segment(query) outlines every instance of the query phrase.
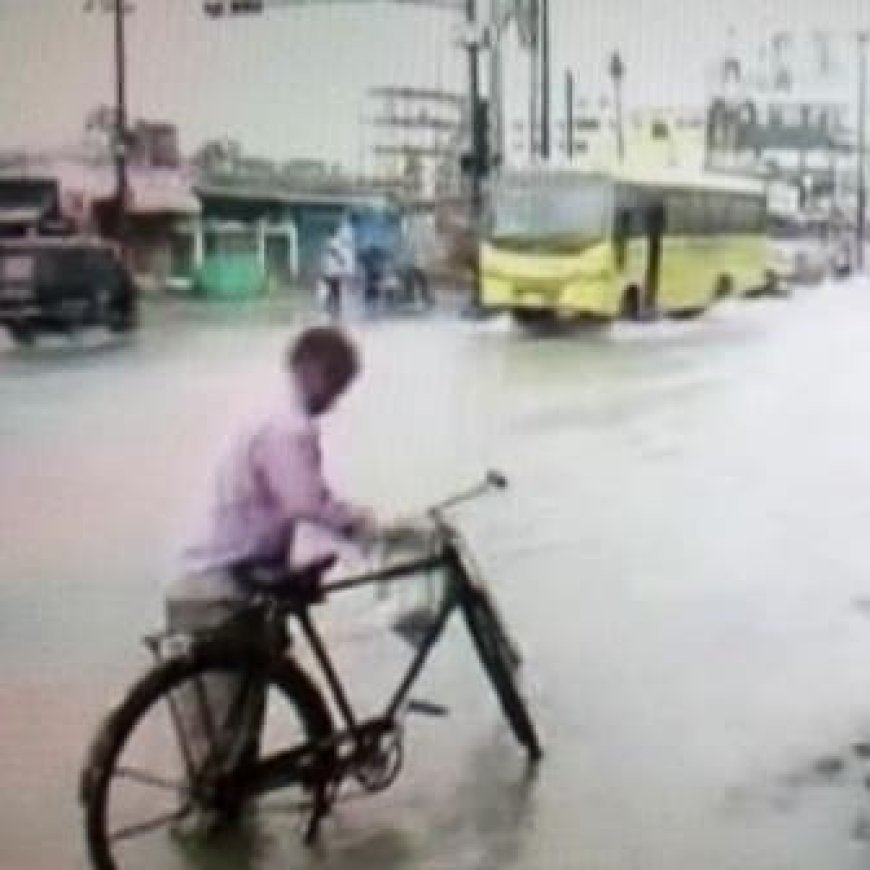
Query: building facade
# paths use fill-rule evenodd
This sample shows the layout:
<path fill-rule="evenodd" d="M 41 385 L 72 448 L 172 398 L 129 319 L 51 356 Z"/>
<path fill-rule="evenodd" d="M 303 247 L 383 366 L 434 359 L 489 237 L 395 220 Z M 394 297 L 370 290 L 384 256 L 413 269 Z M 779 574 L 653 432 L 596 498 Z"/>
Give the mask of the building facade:
<path fill-rule="evenodd" d="M 854 196 L 858 162 L 857 154 L 855 84 L 856 79 L 854 35 L 834 35 L 821 30 L 799 31 L 782 30 L 760 35 L 755 33 L 741 40 L 733 30 L 720 58 L 712 65 L 708 78 L 709 94 L 705 140 L 705 160 L 711 168 L 755 174 L 794 188 L 800 207 L 849 205 Z"/>

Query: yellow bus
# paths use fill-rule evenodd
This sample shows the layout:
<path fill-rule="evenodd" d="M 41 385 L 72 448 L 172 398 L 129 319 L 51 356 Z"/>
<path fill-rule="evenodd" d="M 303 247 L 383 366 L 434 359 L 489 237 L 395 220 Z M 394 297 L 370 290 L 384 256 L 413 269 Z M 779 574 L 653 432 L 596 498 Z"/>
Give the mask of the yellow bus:
<path fill-rule="evenodd" d="M 564 170 L 544 170 L 504 174 L 492 183 L 485 232 L 481 245 L 481 301 L 484 309 L 510 311 L 518 321 L 531 325 L 548 323 L 558 318 L 579 317 L 608 320 L 623 317 L 639 319 L 660 314 L 678 317 L 698 315 L 720 298 L 776 291 L 776 275 L 769 269 L 766 230 L 766 196 L 763 184 L 754 180 L 680 171 L 599 173 Z"/>

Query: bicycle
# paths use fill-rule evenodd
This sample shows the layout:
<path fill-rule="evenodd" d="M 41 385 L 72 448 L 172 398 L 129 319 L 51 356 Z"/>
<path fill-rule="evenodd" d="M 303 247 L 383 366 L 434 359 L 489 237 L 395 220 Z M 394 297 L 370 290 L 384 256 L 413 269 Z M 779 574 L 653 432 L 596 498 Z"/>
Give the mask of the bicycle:
<path fill-rule="evenodd" d="M 491 682 L 511 730 L 533 764 L 542 756 L 537 733 L 516 681 L 520 657 L 461 533 L 446 519 L 447 509 L 507 484 L 504 476 L 491 471 L 482 483 L 427 510 L 434 547 L 430 552 L 385 568 L 326 583 L 320 582 L 335 558 L 324 559 L 300 572 L 284 573 L 277 584 L 274 572 L 248 572 L 247 583 L 254 596 L 247 614 L 263 619 L 262 641 L 242 643 L 222 636 L 220 630 L 184 635 L 161 633 L 143 639 L 157 661 L 153 669 L 140 679 L 104 721 L 88 753 L 80 787 L 88 851 L 97 870 L 126 870 L 131 866 L 122 855 L 127 841 L 171 826 L 202 810 L 231 816 L 248 803 L 276 790 L 299 789 L 299 800 L 293 805 L 305 822 L 304 842 L 311 844 L 345 784 L 355 779 L 363 794 L 383 791 L 396 781 L 403 764 L 402 725 L 406 712 L 441 715 L 447 711 L 431 702 L 411 700 L 410 693 L 455 609 L 461 611 L 479 658 Z M 443 590 L 429 625 L 421 632 L 413 658 L 381 714 L 359 721 L 323 641 L 312 620 L 311 608 L 342 592 L 434 571 L 444 572 Z M 256 686 L 273 690 L 301 726 L 302 741 L 256 757 L 226 758 L 225 747 L 242 723 Z M 110 818 L 114 786 L 120 780 L 176 798 L 179 806 L 113 830 Z M 165 705 L 170 727 L 157 729 L 161 740 L 170 735 L 176 751 L 148 743 L 147 760 L 172 765 L 172 773 L 151 772 L 123 759 L 147 720 Z M 204 761 L 195 766 L 177 705 L 179 690 L 191 682 L 209 745 Z M 341 723 L 337 727 L 324 694 L 291 653 L 287 621 L 292 617 L 299 624 Z M 208 708 L 207 680 L 217 673 L 234 675 L 237 688 L 222 723 L 215 722 Z"/>

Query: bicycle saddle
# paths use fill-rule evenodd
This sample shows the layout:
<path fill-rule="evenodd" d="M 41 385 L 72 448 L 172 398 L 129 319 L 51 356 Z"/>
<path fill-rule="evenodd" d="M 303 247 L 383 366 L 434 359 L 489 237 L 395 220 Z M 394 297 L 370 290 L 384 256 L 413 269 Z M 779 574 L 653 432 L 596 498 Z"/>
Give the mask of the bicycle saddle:
<path fill-rule="evenodd" d="M 303 603 L 312 603 L 321 599 L 321 584 L 324 574 L 337 564 L 337 555 L 330 552 L 302 566 L 289 569 L 284 560 L 255 560 L 239 564 L 232 569 L 232 574 L 237 583 L 246 591 L 263 594 L 285 601 Z"/>

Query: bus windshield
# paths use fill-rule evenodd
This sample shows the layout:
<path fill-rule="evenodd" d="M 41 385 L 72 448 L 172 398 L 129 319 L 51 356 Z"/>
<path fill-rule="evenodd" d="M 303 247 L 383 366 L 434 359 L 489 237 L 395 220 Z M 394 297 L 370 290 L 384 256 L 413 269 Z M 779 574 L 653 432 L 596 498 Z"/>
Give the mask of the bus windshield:
<path fill-rule="evenodd" d="M 499 186 L 493 192 L 491 203 L 490 234 L 494 241 L 538 248 L 565 248 L 584 247 L 609 235 L 612 221 L 613 186 L 607 179 L 590 177 L 581 179 L 548 179 L 537 184 L 530 181 Z"/>

